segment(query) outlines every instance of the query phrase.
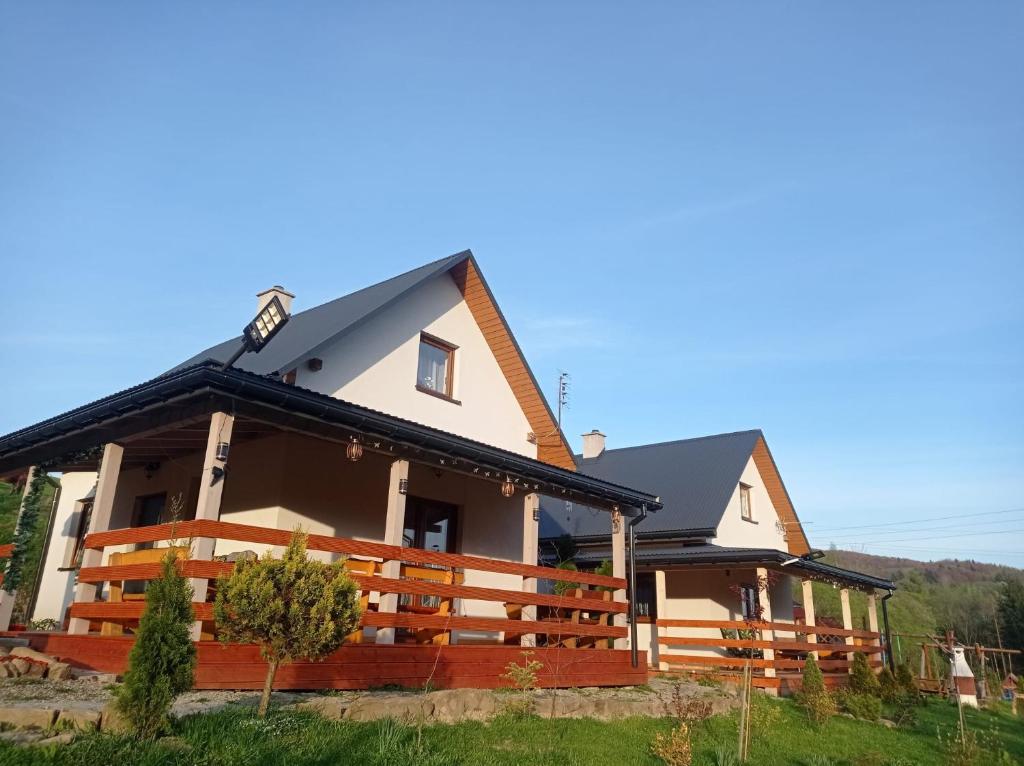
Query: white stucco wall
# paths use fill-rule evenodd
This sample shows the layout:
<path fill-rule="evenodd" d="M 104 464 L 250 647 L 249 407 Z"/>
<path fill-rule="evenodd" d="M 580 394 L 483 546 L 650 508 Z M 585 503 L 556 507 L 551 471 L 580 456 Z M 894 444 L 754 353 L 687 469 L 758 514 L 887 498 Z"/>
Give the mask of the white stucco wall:
<path fill-rule="evenodd" d="M 768 548 L 786 551 L 787 547 L 783 532 L 778 528 L 776 522 L 780 520 L 765 487 L 764 482 L 752 458 L 747 463 L 741 475 L 740 482 L 751 487 L 751 497 L 753 516 L 753 521 L 744 520 L 741 515 L 739 485 L 735 487 L 723 517 L 717 528 L 717 535 L 711 542 L 718 545 L 728 547 Z"/>
<path fill-rule="evenodd" d="M 461 293 L 446 273 L 418 287 L 404 299 L 316 354 L 324 361 L 321 371 L 311 372 L 301 363 L 297 369 L 297 385 L 534 458 L 538 449 L 526 439 L 531 428 Z M 461 403 L 455 403 L 415 390 L 421 332 L 427 332 L 457 347 L 454 360 L 453 398 Z"/>
<path fill-rule="evenodd" d="M 65 566 L 69 561 L 74 545 L 74 537 L 80 522 L 80 500 L 87 495 L 96 482 L 96 472 L 72 472 L 61 475 L 61 494 L 56 508 L 50 540 L 43 565 L 43 572 L 32 616 L 32 620 L 52 619 L 62 623 L 66 607 L 70 603 L 73 592 L 75 571 Z"/>

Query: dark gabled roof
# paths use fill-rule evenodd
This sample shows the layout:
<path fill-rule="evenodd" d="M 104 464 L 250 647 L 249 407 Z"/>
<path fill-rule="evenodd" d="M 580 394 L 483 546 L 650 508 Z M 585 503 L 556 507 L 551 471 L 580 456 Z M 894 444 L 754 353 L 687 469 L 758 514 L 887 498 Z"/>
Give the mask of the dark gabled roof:
<path fill-rule="evenodd" d="M 295 313 L 275 338 L 260 354 L 245 354 L 234 366 L 261 375 L 287 372 L 304 360 L 314 356 L 328 343 L 357 327 L 416 287 L 473 256 L 466 250 L 312 308 Z M 238 336 L 208 348 L 173 368 L 172 372 L 206 360 L 225 361 L 240 347 L 241 327 Z"/>
<path fill-rule="evenodd" d="M 604 451 L 599 457 L 591 459 L 576 458 L 579 471 L 610 481 L 658 488 L 664 510 L 642 523 L 636 530 L 641 537 L 657 533 L 676 533 L 680 536 L 708 537 L 713 536 L 757 443 L 763 436 L 760 430 L 746 431 Z M 576 538 L 607 538 L 610 532 L 608 518 L 577 504 L 569 511 L 561 498 L 542 498 L 541 539 L 569 534 Z"/>
<path fill-rule="evenodd" d="M 774 549 L 727 547 L 712 544 L 690 545 L 677 545 L 671 546 L 653 545 L 638 547 L 635 557 L 638 563 L 650 566 L 691 565 L 754 566 L 762 564 L 780 566 L 785 565 L 786 570 L 861 587 L 895 590 L 895 584 L 888 580 L 834 566 L 811 558 L 797 557 L 790 553 Z M 578 564 L 595 564 L 609 557 L 609 552 L 598 549 L 581 551 L 574 558 Z"/>
<path fill-rule="evenodd" d="M 646 505 L 654 511 L 661 507 L 654 495 L 565 469 L 515 453 L 322 394 L 234 368 L 224 369 L 217 363 L 205 362 L 172 372 L 0 438 L 0 474 L 33 465 L 73 452 L 130 437 L 158 423 L 165 425 L 195 414 L 225 411 L 258 418 L 275 425 L 314 434 L 348 432 L 394 444 L 415 454 L 452 464 L 461 462 L 520 480 L 533 491 L 575 493 L 629 509 Z"/>

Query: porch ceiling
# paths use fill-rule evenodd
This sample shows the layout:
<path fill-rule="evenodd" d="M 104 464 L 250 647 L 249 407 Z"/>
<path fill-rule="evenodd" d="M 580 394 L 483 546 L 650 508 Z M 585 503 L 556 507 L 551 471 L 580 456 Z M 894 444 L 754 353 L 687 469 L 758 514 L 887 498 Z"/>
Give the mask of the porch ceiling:
<path fill-rule="evenodd" d="M 617 507 L 628 516 L 645 504 L 650 512 L 662 507 L 655 495 L 600 480 L 485 444 L 238 369 L 223 370 L 215 363 L 202 363 L 166 375 L 4 437 L 0 437 L 0 475 L 116 441 L 126 446 L 125 460 L 137 465 L 172 455 L 183 455 L 205 448 L 208 416 L 218 410 L 236 415 L 235 439 L 257 438 L 279 430 L 299 432 L 334 441 L 358 440 L 366 449 L 497 482 L 509 478 L 524 491 L 560 496 L 606 509 Z M 60 463 L 60 470 L 95 469 L 95 459 L 78 455 Z"/>

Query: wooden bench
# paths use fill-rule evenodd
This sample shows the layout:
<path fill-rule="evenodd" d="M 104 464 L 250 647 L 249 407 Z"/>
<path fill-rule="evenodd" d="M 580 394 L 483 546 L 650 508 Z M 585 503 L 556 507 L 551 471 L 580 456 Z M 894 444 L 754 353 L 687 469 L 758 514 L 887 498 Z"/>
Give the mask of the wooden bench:
<path fill-rule="evenodd" d="M 108 558 L 108 565 L 113 566 L 160 563 L 171 551 L 179 561 L 188 558 L 190 554 L 190 548 L 186 546 L 154 548 L 128 552 L 111 553 Z M 129 601 L 145 601 L 145 592 L 126 592 L 125 584 L 132 580 L 122 580 L 109 582 L 108 603 L 119 603 Z M 137 627 L 137 620 L 128 624 L 111 622 L 102 622 L 100 628 L 100 634 L 104 636 L 116 636 L 123 635 L 126 627 L 133 629 Z M 213 639 L 212 632 L 208 634 L 209 639 Z M 204 641 L 208 635 L 203 632 Z"/>
<path fill-rule="evenodd" d="M 541 618 L 542 622 L 606 626 L 611 625 L 609 612 L 593 612 L 581 606 L 552 608 L 553 615 Z M 547 646 L 556 646 L 568 648 L 613 648 L 613 639 L 606 638 L 567 636 L 563 638 L 551 635 L 547 636 Z M 565 594 L 571 598 L 607 602 L 611 602 L 613 595 L 611 590 L 594 590 L 578 588 Z M 508 620 L 523 620 L 523 609 L 525 605 L 513 602 L 506 602 L 505 607 Z M 513 645 L 518 644 L 523 636 L 529 634 L 506 631 L 504 635 L 504 643 Z"/>
<path fill-rule="evenodd" d="M 410 613 L 444 617 L 452 615 L 454 599 L 449 596 L 418 594 L 401 594 L 398 611 Z M 430 581 L 448 585 L 463 585 L 465 578 L 464 574 L 453 570 L 407 565 L 401 565 L 400 578 Z M 425 644 L 446 645 L 450 644 L 451 631 L 431 629 L 408 629 L 416 644 Z"/>

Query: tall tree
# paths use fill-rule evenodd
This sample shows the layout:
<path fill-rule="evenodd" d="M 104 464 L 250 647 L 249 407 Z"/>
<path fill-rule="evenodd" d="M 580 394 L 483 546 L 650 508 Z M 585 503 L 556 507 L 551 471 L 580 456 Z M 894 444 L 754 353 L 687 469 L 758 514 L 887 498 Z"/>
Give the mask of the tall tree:
<path fill-rule="evenodd" d="M 1000 625 L 1002 642 L 1005 647 L 1024 651 L 1024 582 L 1020 579 L 1010 579 L 1005 582 L 998 603 L 998 618 Z"/>

